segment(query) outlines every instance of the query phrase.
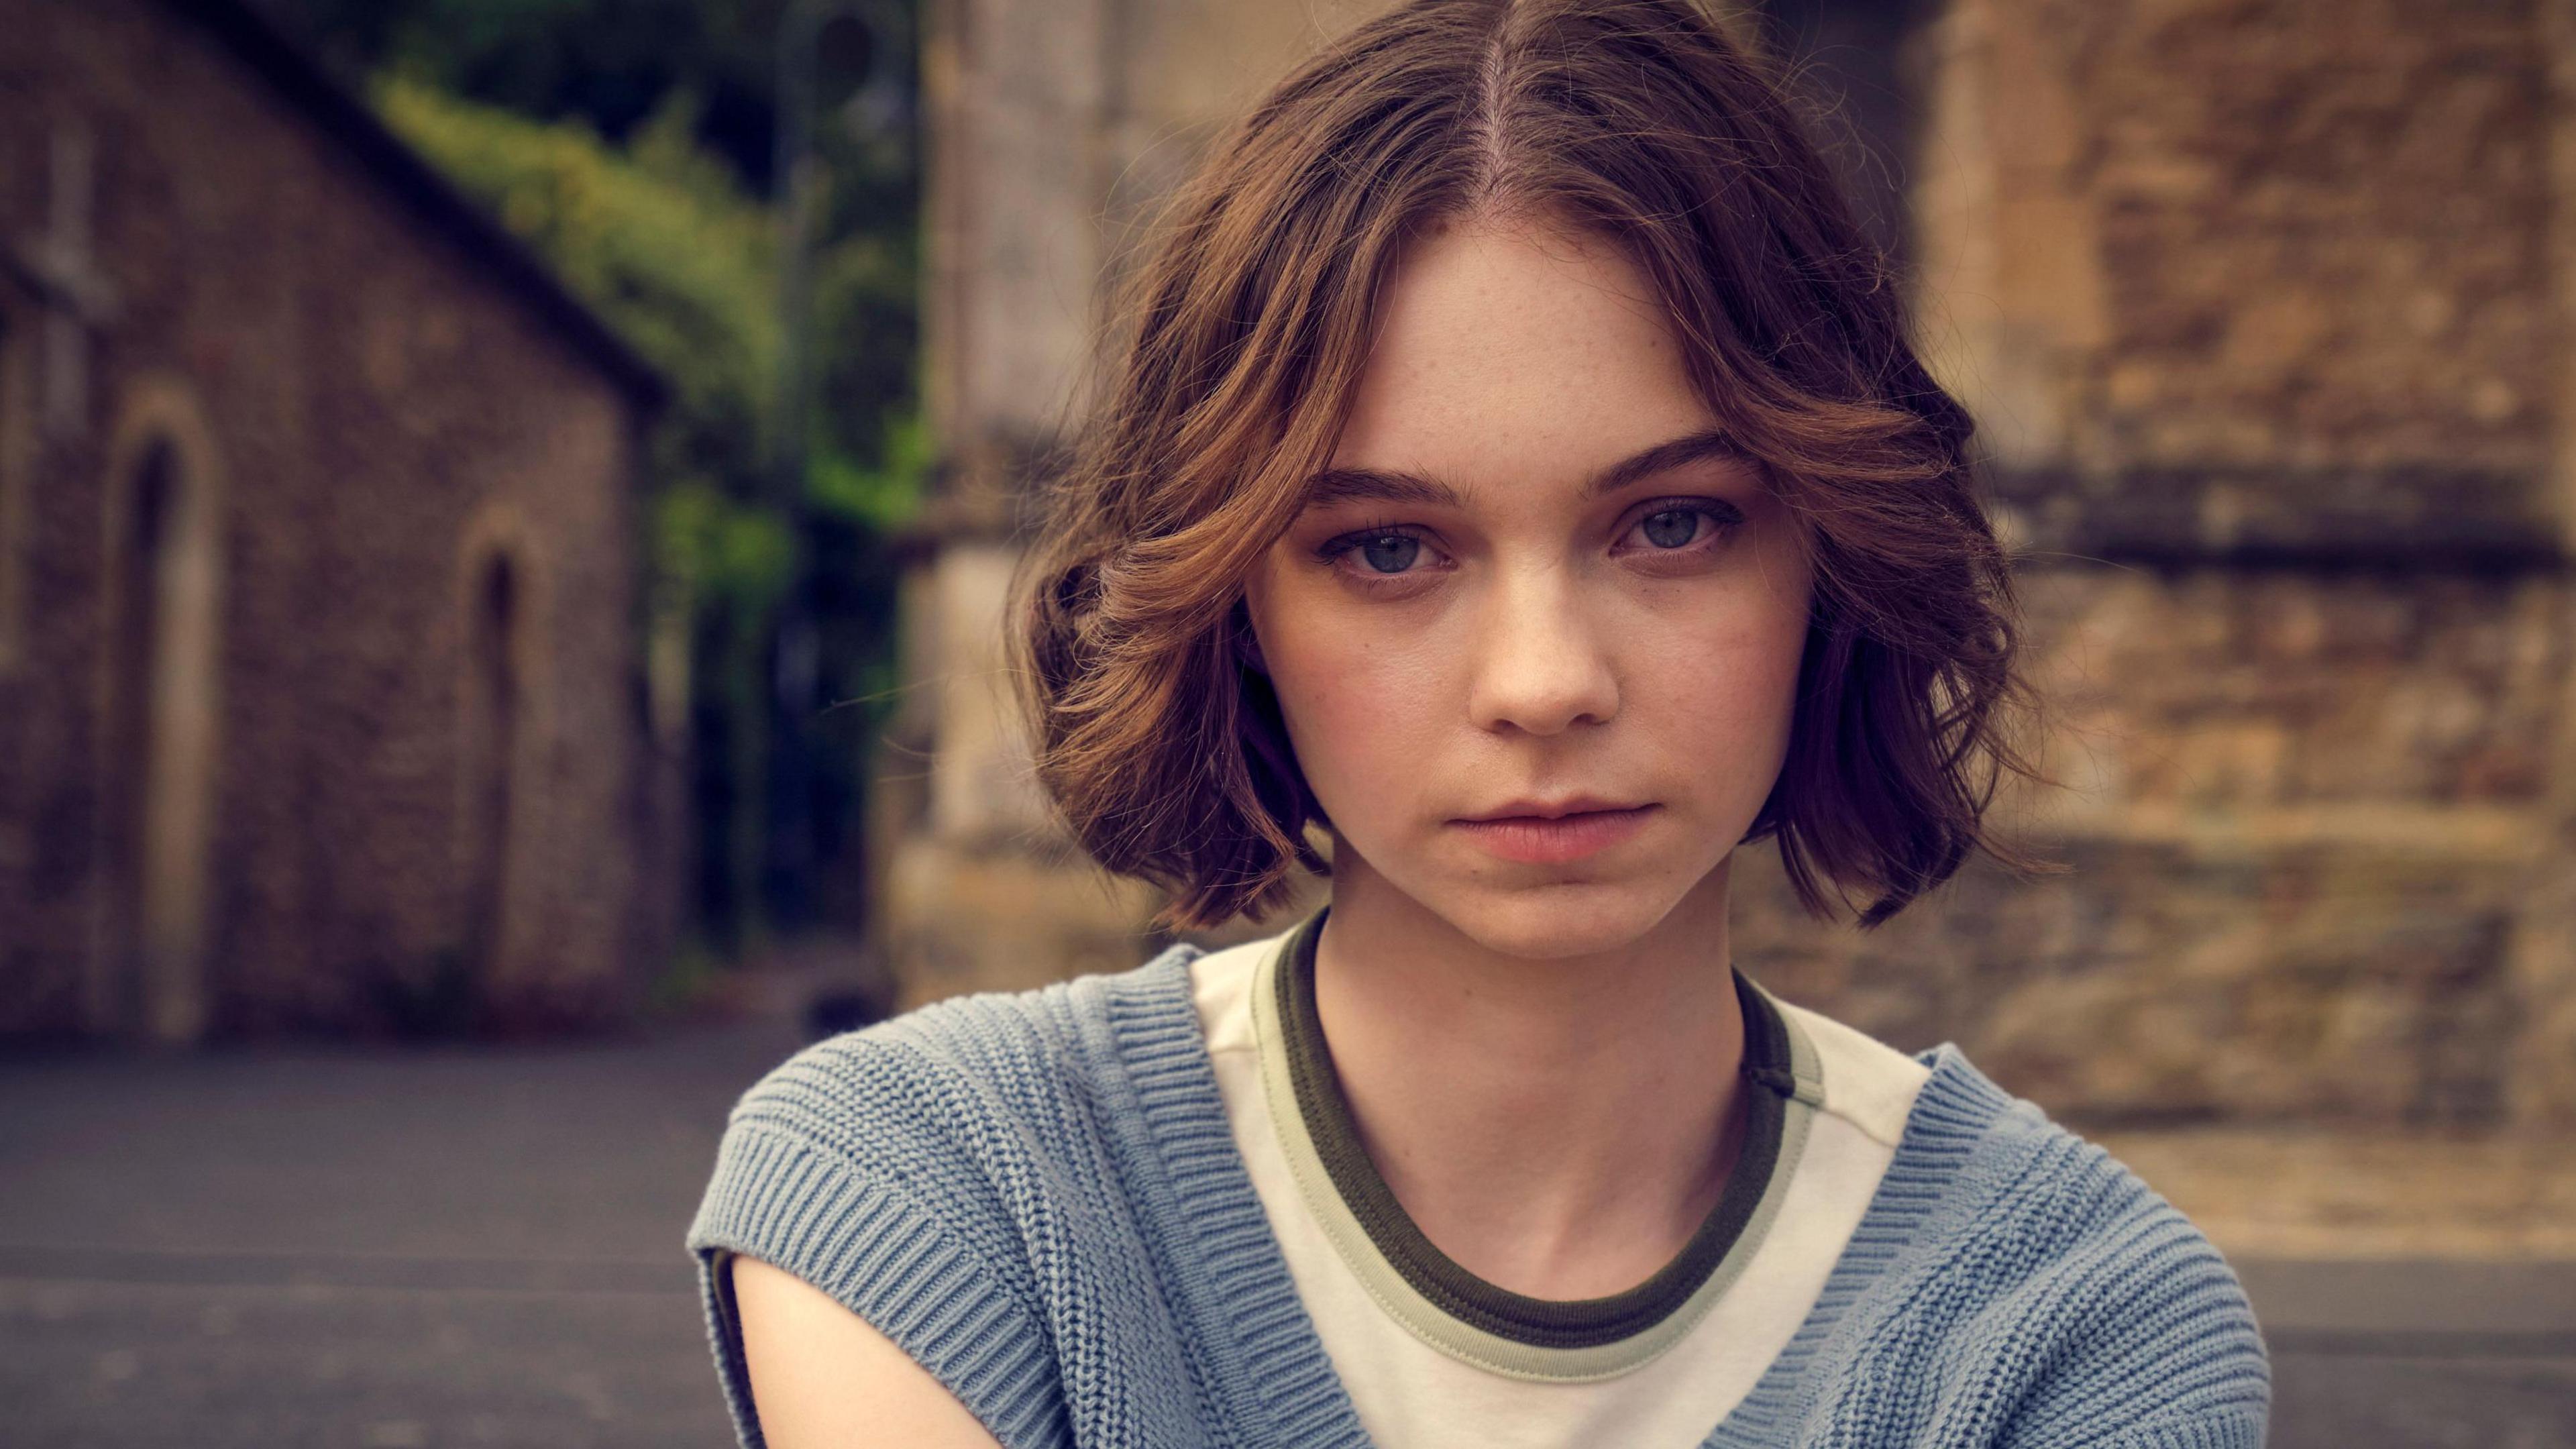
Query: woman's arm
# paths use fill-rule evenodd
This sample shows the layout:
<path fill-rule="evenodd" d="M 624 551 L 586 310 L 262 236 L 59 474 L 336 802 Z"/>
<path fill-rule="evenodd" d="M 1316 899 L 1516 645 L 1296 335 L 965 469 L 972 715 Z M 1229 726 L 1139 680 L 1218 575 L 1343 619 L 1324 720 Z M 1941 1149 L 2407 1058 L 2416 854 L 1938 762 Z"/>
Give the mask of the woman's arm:
<path fill-rule="evenodd" d="M 765 1261 L 737 1253 L 730 1256 L 734 1296 L 762 1434 L 771 1449 L 876 1449 L 880 1446 L 920 1446 L 924 1449 L 1000 1449 L 998 1442 L 946 1387 L 869 1323 L 813 1285 Z"/>

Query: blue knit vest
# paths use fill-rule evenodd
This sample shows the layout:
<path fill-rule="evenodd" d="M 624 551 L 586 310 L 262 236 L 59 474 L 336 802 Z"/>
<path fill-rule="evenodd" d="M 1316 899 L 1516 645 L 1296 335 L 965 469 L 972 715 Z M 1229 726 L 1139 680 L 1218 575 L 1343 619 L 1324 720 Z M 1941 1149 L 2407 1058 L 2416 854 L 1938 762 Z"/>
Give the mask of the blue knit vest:
<path fill-rule="evenodd" d="M 862 1315 L 944 1383 L 1006 1447 L 1366 1446 L 1370 1443 L 1302 1305 L 1233 1139 L 1192 1001 L 1188 944 L 1132 969 L 1020 993 L 958 997 L 804 1049 L 755 1084 L 735 1106 L 687 1245 L 696 1257 L 720 1382 L 745 1449 L 763 1449 L 721 1255 L 739 1251 L 780 1265 Z M 2113 1158 L 1994 1084 L 1947 1043 L 1918 1055 L 1930 1071 L 1881 1185 L 1801 1328 L 1705 1446 L 2193 1446 L 2260 1446 L 2271 1400 L 2267 1357 L 2237 1277 L 2188 1220 Z"/>

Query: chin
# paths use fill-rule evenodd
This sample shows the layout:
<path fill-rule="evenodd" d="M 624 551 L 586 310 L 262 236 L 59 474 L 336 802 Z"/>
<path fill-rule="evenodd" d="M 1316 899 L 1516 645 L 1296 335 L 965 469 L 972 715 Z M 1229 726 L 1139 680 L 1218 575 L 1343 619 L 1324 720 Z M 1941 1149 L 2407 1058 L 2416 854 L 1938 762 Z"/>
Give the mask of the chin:
<path fill-rule="evenodd" d="M 1515 884 L 1479 884 L 1445 892 L 1425 904 L 1465 936 L 1495 953 L 1538 959 L 1566 958 L 1621 948 L 1650 933 L 1670 912 L 1683 894 L 1661 880 L 1532 881 Z"/>

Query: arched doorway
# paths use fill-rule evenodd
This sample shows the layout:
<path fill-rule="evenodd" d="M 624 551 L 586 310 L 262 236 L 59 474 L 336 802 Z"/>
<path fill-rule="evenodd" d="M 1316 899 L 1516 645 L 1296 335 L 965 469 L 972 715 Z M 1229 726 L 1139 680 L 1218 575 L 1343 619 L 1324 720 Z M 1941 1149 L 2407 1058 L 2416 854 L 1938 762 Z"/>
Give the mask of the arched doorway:
<path fill-rule="evenodd" d="M 105 501 L 96 942 L 86 1001 L 92 1030 L 178 1043 L 200 1037 L 209 1019 L 210 855 L 218 748 L 221 625 L 220 486 L 208 436 L 186 393 L 170 387 L 145 387 L 119 429 Z"/>

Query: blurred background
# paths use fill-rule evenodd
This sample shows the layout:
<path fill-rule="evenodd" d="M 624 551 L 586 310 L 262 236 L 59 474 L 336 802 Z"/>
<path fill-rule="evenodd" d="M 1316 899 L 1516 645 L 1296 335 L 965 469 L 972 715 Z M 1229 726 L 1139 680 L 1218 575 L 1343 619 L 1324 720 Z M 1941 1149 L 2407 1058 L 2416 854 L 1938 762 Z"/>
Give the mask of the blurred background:
<path fill-rule="evenodd" d="M 1155 204 L 1227 119 L 1374 0 L 0 0 L 0 1389 L 13 1441 L 80 1446 L 730 1443 L 682 1238 L 732 1097 L 804 1040 L 943 996 L 1132 966 L 1160 947 L 1146 889 L 1099 878 L 1047 826 L 1004 704 L 999 608 L 1029 496 L 1078 415 L 1100 307 Z M 2057 791 L 2015 791 L 1998 817 L 2074 870 L 2032 883 L 1980 866 L 1874 934 L 1805 919 L 1766 847 L 1741 853 L 1736 957 L 1771 987 L 1910 1049 L 1954 1040 L 1998 1080 L 2106 1143 L 2204 1226 L 2244 1272 L 2276 1354 L 2276 1445 L 2576 1445 L 2576 0 L 1772 0 L 1727 12 L 1743 38 L 1785 57 L 1879 243 L 1903 261 L 1923 348 L 1981 420 L 1996 515 L 2016 553 Z"/>

